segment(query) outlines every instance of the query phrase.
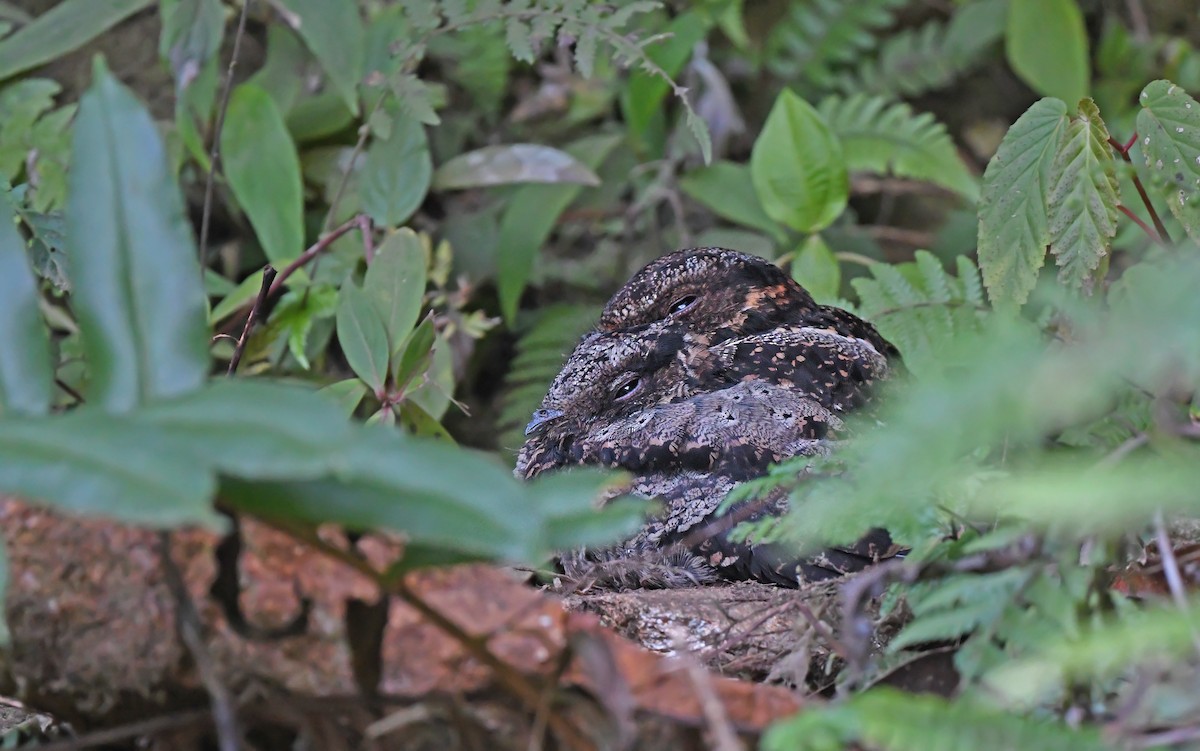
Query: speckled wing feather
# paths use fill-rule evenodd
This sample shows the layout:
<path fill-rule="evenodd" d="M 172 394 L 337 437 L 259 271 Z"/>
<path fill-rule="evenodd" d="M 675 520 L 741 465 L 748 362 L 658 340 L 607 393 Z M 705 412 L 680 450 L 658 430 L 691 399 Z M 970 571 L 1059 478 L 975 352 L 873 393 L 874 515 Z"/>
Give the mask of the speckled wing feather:
<path fill-rule="evenodd" d="M 744 479 L 762 474 L 770 464 L 792 456 L 822 453 L 824 439 L 841 427 L 841 420 L 817 402 L 787 388 L 758 380 L 699 394 L 682 401 L 654 406 L 622 419 L 605 422 L 575 440 L 569 453 L 573 462 L 623 468 L 635 472 L 698 470 L 715 472 L 734 479 Z"/>

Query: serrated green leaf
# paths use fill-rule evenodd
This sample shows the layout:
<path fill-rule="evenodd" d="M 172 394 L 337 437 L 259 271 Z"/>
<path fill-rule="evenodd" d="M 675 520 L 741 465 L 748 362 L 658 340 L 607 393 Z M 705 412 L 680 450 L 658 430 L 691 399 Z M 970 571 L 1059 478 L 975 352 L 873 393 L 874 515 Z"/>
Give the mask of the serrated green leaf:
<path fill-rule="evenodd" d="M 66 210 L 68 251 L 76 283 L 71 303 L 80 325 L 90 376 L 88 401 L 111 411 L 126 411 L 149 398 L 175 396 L 199 387 L 207 376 L 209 365 L 205 298 L 196 247 L 184 213 L 183 200 L 170 168 L 156 125 L 142 105 L 97 62 L 93 85 L 82 98 L 74 129 L 70 188 Z"/>
<path fill-rule="evenodd" d="M 365 49 L 365 30 L 355 0 L 277 0 L 292 12 L 297 20 L 296 30 L 321 64 L 349 110 L 356 117 L 359 113 L 357 86 L 363 74 Z"/>
<path fill-rule="evenodd" d="M 210 469 L 172 441 L 167 431 L 125 415 L 113 415 L 90 406 L 53 418 L 13 418 L 0 421 L 0 492 L 66 511 L 162 527 L 191 523 L 213 525 L 216 518 L 209 502 L 216 485 Z"/>
<path fill-rule="evenodd" d="M 352 370 L 378 395 L 382 395 L 388 372 L 389 350 L 388 338 L 384 323 L 370 298 L 353 283 L 347 282 L 340 291 L 336 319 L 338 340 Z"/>
<path fill-rule="evenodd" d="M 518 183 L 567 183 L 591 186 L 599 186 L 600 180 L 593 171 L 565 152 L 548 146 L 533 144 L 511 144 L 485 147 L 456 156 L 439 167 L 433 175 L 433 188 L 439 190 L 448 190 Z"/>
<path fill-rule="evenodd" d="M 387 227 L 396 227 L 408 220 L 424 200 L 431 184 L 432 164 L 425 130 L 419 121 L 406 112 L 395 112 L 391 137 L 387 139 L 375 139 L 366 151 L 364 163 L 358 176 L 360 196 L 365 210 L 377 224 Z"/>
<path fill-rule="evenodd" d="M 64 0 L 12 35 L 0 41 L 0 79 L 4 79 L 60 57 L 82 46 L 126 18 L 152 5 L 155 0 Z"/>
<path fill-rule="evenodd" d="M 1090 76 L 1088 42 L 1083 16 L 1075 0 L 1012 0 L 1009 10 L 1007 29 L 1005 37 L 1007 58 L 1014 71 L 1039 94 L 1058 98 L 1068 102 L 1077 102 L 1087 96 Z"/>
<path fill-rule="evenodd" d="M 1032 105 L 1008 131 L 985 173 L 981 198 L 978 255 L 985 285 L 992 300 L 1024 303 L 1033 287 L 1050 241 L 1050 233 L 1047 206 L 1052 176 L 1051 170 L 1068 122 L 1066 104 L 1059 99 L 1045 98 Z"/>
<path fill-rule="evenodd" d="M 818 303 L 828 304 L 838 299 L 841 282 L 841 269 L 836 257 L 819 234 L 813 234 L 804 240 L 796 251 L 796 256 L 792 263 L 791 271 L 794 279 L 808 290 Z"/>
<path fill-rule="evenodd" d="M 268 259 L 281 268 L 305 250 L 302 216 L 303 203 L 300 168 L 295 146 L 275 102 L 265 90 L 250 84 L 242 84 L 233 90 L 221 136 L 221 152 L 225 174 L 234 195 L 249 219 Z"/>
<path fill-rule="evenodd" d="M 783 242 L 787 234 L 780 225 L 769 217 L 763 209 L 757 194 L 747 165 L 726 161 L 718 161 L 710 165 L 694 170 L 681 178 L 679 187 L 687 194 L 707 207 L 719 216 L 733 222 L 761 230 L 772 236 L 778 242 Z"/>
<path fill-rule="evenodd" d="M 515 18 L 510 18 L 506 25 L 506 42 L 513 57 L 521 62 L 530 63 L 534 62 L 536 54 L 532 44 L 528 28 L 523 22 Z"/>
<path fill-rule="evenodd" d="M 39 294 L 29 264 L 24 242 L 14 223 L 14 214 L 7 197 L 0 196 L 0 416 L 11 414 L 37 415 L 46 413 L 51 405 L 54 374 L 48 332 L 39 309 Z"/>
<path fill-rule="evenodd" d="M 845 161 L 839 141 L 816 110 L 792 91 L 784 89 L 776 100 L 754 146 L 750 163 L 752 179 L 765 212 L 775 220 L 802 232 L 816 232 L 832 223 L 844 210 L 849 195 L 849 184 Z"/>
<path fill-rule="evenodd" d="M 1119 200 L 1115 166 L 1108 132 L 1094 102 L 1087 98 L 1079 103 L 1078 115 L 1067 126 L 1052 168 L 1053 178 L 1048 198 L 1048 215 L 1051 249 L 1060 267 L 1059 280 L 1070 286 L 1090 289 L 1094 281 L 1094 273 L 1109 250 L 1111 240 L 1116 235 L 1117 207 Z"/>
<path fill-rule="evenodd" d="M 536 185 L 525 185 L 513 193 L 501 221 L 497 260 L 498 272 L 497 280 L 501 311 L 510 324 L 514 321 L 521 294 L 533 270 L 538 251 L 552 230 L 560 215 L 580 193 L 582 186 Z M 622 139 L 616 135 L 596 135 L 583 138 L 566 147 L 565 151 L 592 170 L 596 170 Z"/>
<path fill-rule="evenodd" d="M 1139 97 L 1142 108 L 1137 117 L 1137 129 L 1141 138 L 1140 147 L 1155 184 L 1169 187 L 1162 191 L 1167 197 L 1166 203 L 1192 239 L 1200 239 L 1200 104 L 1181 88 L 1166 80 L 1157 80 L 1147 85 Z"/>
<path fill-rule="evenodd" d="M 968 170 L 944 126 L 928 113 L 915 113 L 909 105 L 890 101 L 884 98 L 857 94 L 846 98 L 828 97 L 822 101 L 818 109 L 842 145 L 847 169 L 924 180 L 940 185 L 974 202 L 979 196 L 978 179 Z"/>
<path fill-rule="evenodd" d="M 397 352 L 412 330 L 423 306 L 426 283 L 426 263 L 421 241 L 411 229 L 403 228 L 389 236 L 377 250 L 364 278 L 363 291 L 371 301 L 384 324 L 391 354 Z"/>

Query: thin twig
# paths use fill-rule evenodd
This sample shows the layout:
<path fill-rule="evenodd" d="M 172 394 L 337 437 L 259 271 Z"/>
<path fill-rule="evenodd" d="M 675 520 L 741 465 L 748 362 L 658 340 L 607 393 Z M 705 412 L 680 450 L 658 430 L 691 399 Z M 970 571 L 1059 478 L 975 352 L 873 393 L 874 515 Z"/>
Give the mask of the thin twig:
<path fill-rule="evenodd" d="M 1156 234 L 1147 224 L 1130 209 L 1124 205 L 1118 204 L 1116 208 L 1130 219 L 1150 237 L 1154 242 L 1162 242 Z"/>
<path fill-rule="evenodd" d="M 322 237 L 302 254 L 281 270 L 270 287 L 269 294 L 274 294 L 286 281 L 290 276 L 317 256 L 329 248 L 332 243 L 350 231 L 361 226 L 360 217 L 356 215 Z"/>
<path fill-rule="evenodd" d="M 373 233 L 373 226 L 371 218 L 365 214 L 359 215 L 359 228 L 362 235 L 362 240 L 364 248 L 364 256 L 368 265 L 374 262 L 375 250 L 372 233 Z"/>
<path fill-rule="evenodd" d="M 1186 616 L 1190 613 L 1190 609 L 1182 577 L 1166 527 L 1162 511 L 1158 510 L 1155 514 L 1154 523 L 1156 540 L 1169 590 L 1176 605 Z M 1189 625 L 1195 650 L 1200 656 L 1200 634 L 1189 619 Z"/>
<path fill-rule="evenodd" d="M 220 751 L 238 751 L 241 746 L 241 734 L 232 700 L 227 689 L 221 680 L 209 655 L 201 630 L 201 621 L 189 594 L 181 573 L 171 555 L 171 532 L 162 530 L 159 535 L 161 561 L 165 582 L 175 602 L 177 628 L 194 661 L 196 668 L 210 698 L 212 715 Z"/>
<path fill-rule="evenodd" d="M 149 735 L 190 725 L 208 722 L 211 718 L 209 711 L 204 709 L 179 712 L 121 725 L 85 734 L 75 738 L 52 742 L 37 746 L 38 751 L 79 751 L 83 749 L 105 746 L 136 737 Z"/>
<path fill-rule="evenodd" d="M 79 392 L 64 381 L 60 377 L 55 377 L 54 382 L 60 388 L 70 396 L 75 399 L 78 404 L 85 404 L 85 399 Z"/>
<path fill-rule="evenodd" d="M 688 653 L 686 642 L 682 637 L 674 640 L 686 673 L 693 687 L 710 735 L 711 748 L 715 751 L 739 751 L 743 748 L 729 718 L 727 711 L 712 683 L 711 677 L 694 656 Z"/>
<path fill-rule="evenodd" d="M 272 266 L 268 265 L 263 268 L 263 277 L 258 295 L 248 315 L 228 366 L 227 375 L 231 376 L 235 373 L 244 353 L 252 327 L 260 315 L 272 286 L 272 281 L 276 278 L 277 272 Z"/>
<path fill-rule="evenodd" d="M 1132 181 L 1142 201 L 1147 208 L 1156 231 L 1158 242 L 1165 245 L 1171 242 L 1169 235 L 1157 213 L 1136 171 L 1132 175 Z M 1138 135 L 1135 131 L 1129 141 L 1123 144 L 1110 136 L 1108 142 L 1126 162 L 1132 165 L 1132 161 L 1129 152 L 1132 146 L 1136 142 Z M 1154 238 L 1153 234 L 1149 235 Z"/>
<path fill-rule="evenodd" d="M 205 265 L 208 260 L 208 242 L 216 173 L 220 156 L 220 138 L 229 105 L 234 75 L 246 26 L 249 6 L 253 0 L 243 0 L 229 65 L 226 71 L 221 101 L 214 127 L 210 152 L 209 168 L 206 180 L 205 191 L 200 230 L 199 249 L 201 264 Z"/>

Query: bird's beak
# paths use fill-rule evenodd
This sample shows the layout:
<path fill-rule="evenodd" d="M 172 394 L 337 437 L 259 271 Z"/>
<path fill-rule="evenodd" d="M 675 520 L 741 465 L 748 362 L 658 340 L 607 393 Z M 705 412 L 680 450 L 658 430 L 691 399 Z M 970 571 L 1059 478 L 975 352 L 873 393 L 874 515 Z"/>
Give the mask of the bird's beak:
<path fill-rule="evenodd" d="M 563 416 L 564 413 L 560 410 L 550 409 L 539 409 L 534 412 L 530 421 L 525 428 L 524 435 L 528 436 L 540 428 L 543 424 Z"/>

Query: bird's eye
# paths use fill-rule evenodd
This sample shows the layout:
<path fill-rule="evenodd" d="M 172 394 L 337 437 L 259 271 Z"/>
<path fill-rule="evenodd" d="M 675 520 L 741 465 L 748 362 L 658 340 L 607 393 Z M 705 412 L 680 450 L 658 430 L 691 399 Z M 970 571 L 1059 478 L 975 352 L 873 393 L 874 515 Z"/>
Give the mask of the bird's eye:
<path fill-rule="evenodd" d="M 669 314 L 673 314 L 682 312 L 692 307 L 697 300 L 697 295 L 687 295 L 680 298 L 670 306 Z"/>
<path fill-rule="evenodd" d="M 635 393 L 640 385 L 641 379 L 636 376 L 632 376 L 618 382 L 613 391 L 613 395 L 618 402 L 627 399 Z"/>

